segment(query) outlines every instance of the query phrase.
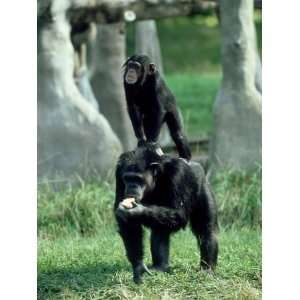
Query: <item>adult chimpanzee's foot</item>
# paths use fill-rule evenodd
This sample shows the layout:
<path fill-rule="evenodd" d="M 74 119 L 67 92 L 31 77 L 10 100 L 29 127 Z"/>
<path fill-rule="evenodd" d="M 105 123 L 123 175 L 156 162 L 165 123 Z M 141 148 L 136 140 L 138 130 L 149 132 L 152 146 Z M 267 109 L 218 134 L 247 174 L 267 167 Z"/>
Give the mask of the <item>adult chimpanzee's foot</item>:
<path fill-rule="evenodd" d="M 162 272 L 171 273 L 171 269 L 169 265 L 152 265 L 148 268 L 151 270 Z"/>
<path fill-rule="evenodd" d="M 143 274 L 146 273 L 150 275 L 152 275 L 152 274 L 144 263 L 142 263 L 133 268 L 133 281 L 137 284 L 141 284 L 143 282 L 142 279 Z"/>

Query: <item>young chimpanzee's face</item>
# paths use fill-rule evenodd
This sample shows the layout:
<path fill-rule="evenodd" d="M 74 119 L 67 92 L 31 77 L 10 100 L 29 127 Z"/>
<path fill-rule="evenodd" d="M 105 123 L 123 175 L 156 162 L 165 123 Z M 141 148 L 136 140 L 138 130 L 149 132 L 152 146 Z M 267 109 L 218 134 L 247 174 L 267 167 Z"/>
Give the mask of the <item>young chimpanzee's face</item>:
<path fill-rule="evenodd" d="M 151 75 L 155 73 L 156 69 L 155 63 L 151 63 L 149 57 L 145 55 L 134 55 L 127 60 L 124 65 L 125 66 L 125 70 L 124 79 L 127 84 L 133 85 L 137 83 L 139 83 L 143 84 L 145 81 L 147 77 L 147 75 Z"/>
<path fill-rule="evenodd" d="M 125 76 L 125 81 L 129 84 L 134 84 L 142 77 L 143 69 L 141 64 L 137 61 L 130 60 L 127 64 L 127 66 Z"/>

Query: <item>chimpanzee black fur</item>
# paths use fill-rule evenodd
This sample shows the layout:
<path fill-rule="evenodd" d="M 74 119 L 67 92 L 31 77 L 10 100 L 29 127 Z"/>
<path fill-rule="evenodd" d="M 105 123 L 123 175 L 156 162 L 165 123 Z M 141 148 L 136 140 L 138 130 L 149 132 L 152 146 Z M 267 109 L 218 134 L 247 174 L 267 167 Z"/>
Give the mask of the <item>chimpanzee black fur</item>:
<path fill-rule="evenodd" d="M 133 55 L 124 64 L 125 69 L 124 76 L 124 85 L 127 103 L 128 111 L 133 127 L 136 136 L 138 140 L 138 145 L 142 145 L 145 141 L 157 144 L 161 128 L 164 122 L 166 122 L 171 136 L 175 143 L 180 157 L 191 160 L 191 152 L 187 140 L 183 133 L 182 126 L 179 113 L 176 106 L 175 98 L 160 75 L 154 63 L 151 63 L 149 57 L 145 55 Z"/>
<path fill-rule="evenodd" d="M 212 271 L 217 264 L 218 244 L 216 236 L 217 226 L 217 214 L 216 203 L 202 167 L 198 164 L 193 162 L 189 164 L 183 160 L 165 155 L 159 156 L 152 147 L 140 147 L 133 151 L 122 154 L 119 159 L 116 170 L 116 195 L 114 208 L 120 234 L 123 240 L 127 256 L 132 265 L 134 282 L 140 283 L 144 272 L 150 272 L 143 262 L 143 225 L 151 229 L 151 251 L 153 263 L 153 268 L 162 271 L 169 271 L 169 255 L 170 235 L 175 232 L 186 227 L 188 220 L 200 247 L 201 259 L 201 267 Z M 127 209 L 120 204 L 124 199 L 134 197 L 137 203 L 135 207 Z"/>

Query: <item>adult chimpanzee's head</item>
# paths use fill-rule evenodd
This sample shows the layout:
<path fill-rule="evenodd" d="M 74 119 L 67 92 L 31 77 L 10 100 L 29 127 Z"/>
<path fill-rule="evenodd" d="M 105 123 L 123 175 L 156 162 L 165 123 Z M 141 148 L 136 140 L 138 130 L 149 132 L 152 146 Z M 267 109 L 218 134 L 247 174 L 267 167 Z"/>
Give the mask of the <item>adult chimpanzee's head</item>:
<path fill-rule="evenodd" d="M 154 149 L 150 149 L 146 147 L 139 147 L 134 151 L 123 154 L 120 159 L 122 166 L 122 171 L 120 175 L 124 185 L 124 198 L 134 198 L 136 202 L 142 200 L 146 194 L 154 189 L 156 182 L 158 177 L 162 171 L 161 156 L 156 153 Z"/>
<path fill-rule="evenodd" d="M 156 68 L 155 64 L 151 62 L 148 56 L 144 55 L 134 55 L 127 59 L 127 60 L 124 64 L 125 69 L 124 76 L 124 81 L 128 84 L 132 85 L 138 83 L 142 85 L 145 82 L 148 75 L 152 75 L 156 72 Z"/>

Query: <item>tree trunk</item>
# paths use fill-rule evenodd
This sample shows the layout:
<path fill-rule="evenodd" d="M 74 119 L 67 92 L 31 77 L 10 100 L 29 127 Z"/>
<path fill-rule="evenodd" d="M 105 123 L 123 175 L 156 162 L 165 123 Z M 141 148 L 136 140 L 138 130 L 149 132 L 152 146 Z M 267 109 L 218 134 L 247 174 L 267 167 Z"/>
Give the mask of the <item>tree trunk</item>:
<path fill-rule="evenodd" d="M 121 145 L 106 119 L 85 99 L 79 91 L 74 81 L 74 51 L 70 38 L 70 26 L 66 18 L 64 9 L 59 9 L 54 4 L 63 4 L 61 0 L 55 2 L 51 9 L 53 20 L 42 24 L 38 27 L 38 89 L 37 93 L 38 103 L 38 180 L 50 182 L 58 180 L 58 184 L 70 183 L 75 178 L 86 179 L 93 175 L 107 175 L 108 171 L 113 169 L 118 156 L 121 151 Z"/>
<path fill-rule="evenodd" d="M 132 150 L 136 144 L 136 142 L 131 124 L 128 116 L 122 77 L 122 66 L 126 59 L 125 56 L 125 44 L 124 23 L 116 23 L 118 24 L 106 25 L 102 25 L 98 26 L 97 38 L 93 48 L 94 74 L 92 80 L 92 85 L 96 98 L 100 100 L 99 106 L 101 107 L 101 111 L 108 120 L 122 143 L 124 150 Z"/>
<path fill-rule="evenodd" d="M 214 119 L 214 131 L 212 140 L 211 155 L 216 166 L 223 167 L 229 167 L 237 169 L 252 169 L 256 164 L 261 162 L 261 94 L 256 90 L 255 83 L 255 76 L 257 59 L 256 55 L 256 39 L 253 18 L 253 0 L 220 0 L 221 27 L 222 41 L 222 54 L 223 76 L 222 85 L 216 100 L 213 113 Z"/>

